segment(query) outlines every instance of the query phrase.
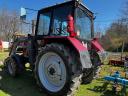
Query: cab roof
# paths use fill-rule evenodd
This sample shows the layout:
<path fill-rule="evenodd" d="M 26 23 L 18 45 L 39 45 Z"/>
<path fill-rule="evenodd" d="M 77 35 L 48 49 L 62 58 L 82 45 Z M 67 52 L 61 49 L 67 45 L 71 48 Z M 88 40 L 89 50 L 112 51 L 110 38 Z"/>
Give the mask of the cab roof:
<path fill-rule="evenodd" d="M 85 5 L 75 0 L 70 0 L 72 1 L 69 1 L 58 4 L 51 6 L 40 9 L 39 12 L 42 12 L 54 9 L 55 8 L 56 8 L 66 5 L 75 5 L 73 6 L 79 5 L 86 9 L 87 10 L 92 14 L 94 13 L 88 9 Z"/>

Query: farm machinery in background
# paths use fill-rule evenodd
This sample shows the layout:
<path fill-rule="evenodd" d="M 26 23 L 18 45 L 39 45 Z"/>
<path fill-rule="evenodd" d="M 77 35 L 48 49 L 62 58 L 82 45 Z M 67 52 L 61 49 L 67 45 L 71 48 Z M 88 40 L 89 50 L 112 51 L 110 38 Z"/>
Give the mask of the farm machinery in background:
<path fill-rule="evenodd" d="M 42 91 L 46 92 L 49 95 L 54 96 L 72 95 L 81 83 L 90 83 L 93 79 L 94 75 L 95 76 L 98 69 L 101 64 L 101 61 L 99 56 L 98 53 L 102 53 L 104 51 L 102 47 L 96 38 L 94 38 L 94 32 L 93 25 L 94 17 L 92 12 L 85 6 L 80 2 L 77 0 L 71 0 L 73 1 L 69 1 L 39 10 L 38 13 L 35 33 L 34 35 L 28 34 L 28 36 L 26 37 L 19 38 L 14 41 L 10 51 L 9 56 L 5 61 L 5 65 L 8 70 L 9 74 L 14 77 L 21 74 L 25 69 L 25 64 L 28 63 L 30 64 L 30 69 L 34 72 L 37 83 Z M 22 47 L 20 47 L 20 51 L 18 51 L 19 49 L 18 45 L 22 44 Z"/>
<path fill-rule="evenodd" d="M 124 55 L 124 48 L 125 42 L 122 42 L 122 45 L 121 52 L 115 53 L 110 53 L 111 55 L 109 59 L 109 63 L 107 64 L 117 66 L 122 66 L 127 67 L 128 66 L 127 61 L 128 63 L 128 57 L 125 53 Z"/>

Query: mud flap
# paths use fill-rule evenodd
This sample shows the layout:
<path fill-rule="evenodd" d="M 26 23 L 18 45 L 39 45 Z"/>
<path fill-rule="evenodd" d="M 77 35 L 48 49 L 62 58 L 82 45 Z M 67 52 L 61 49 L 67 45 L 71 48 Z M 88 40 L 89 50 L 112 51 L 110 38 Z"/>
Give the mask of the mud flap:
<path fill-rule="evenodd" d="M 80 56 L 80 59 L 82 66 L 83 69 L 88 68 L 92 68 L 92 62 L 91 61 L 89 52 L 86 50 L 87 51 L 83 51 L 79 52 Z"/>

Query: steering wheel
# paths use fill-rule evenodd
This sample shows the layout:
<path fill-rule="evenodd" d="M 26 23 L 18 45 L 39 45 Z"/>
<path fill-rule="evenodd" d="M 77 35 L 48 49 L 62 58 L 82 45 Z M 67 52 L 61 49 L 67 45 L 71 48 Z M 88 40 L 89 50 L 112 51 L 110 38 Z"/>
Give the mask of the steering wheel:
<path fill-rule="evenodd" d="M 56 28 L 57 32 L 59 32 L 59 34 L 64 34 L 68 31 L 66 31 L 66 26 L 64 29 L 63 27 L 63 31 L 61 28 Z"/>

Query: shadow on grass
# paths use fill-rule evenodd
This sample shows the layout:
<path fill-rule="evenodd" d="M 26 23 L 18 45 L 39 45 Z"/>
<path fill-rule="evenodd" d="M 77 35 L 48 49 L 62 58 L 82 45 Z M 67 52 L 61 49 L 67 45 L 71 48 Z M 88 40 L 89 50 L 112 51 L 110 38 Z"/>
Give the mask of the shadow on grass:
<path fill-rule="evenodd" d="M 38 87 L 36 85 L 36 81 L 35 83 L 34 77 L 32 73 L 33 72 L 27 71 L 22 74 L 22 75 L 15 78 L 10 77 L 7 73 L 8 72 L 2 71 L 0 71 L 0 75 L 2 78 L 0 81 L 0 90 L 6 94 L 8 94 L 10 96 L 47 96 L 45 95 L 41 92 L 40 92 Z"/>
<path fill-rule="evenodd" d="M 94 88 L 92 89 L 88 88 L 88 90 L 98 92 L 103 92 L 107 89 L 107 85 L 110 83 L 106 82 L 101 86 L 94 86 Z"/>
<path fill-rule="evenodd" d="M 99 96 L 123 96 L 118 94 L 116 95 L 112 90 L 108 90 L 108 88 L 109 82 L 104 82 L 103 85 L 99 86 L 94 86 L 94 88 L 93 89 L 89 88 L 87 88 L 88 90 L 101 93 L 103 94 Z M 112 89 L 112 88 L 111 87 L 111 89 Z"/>

